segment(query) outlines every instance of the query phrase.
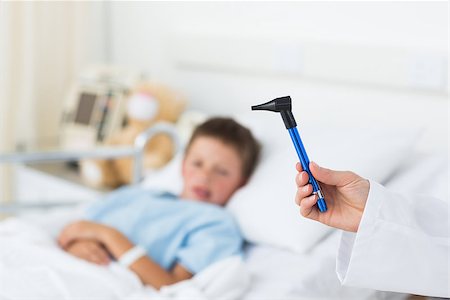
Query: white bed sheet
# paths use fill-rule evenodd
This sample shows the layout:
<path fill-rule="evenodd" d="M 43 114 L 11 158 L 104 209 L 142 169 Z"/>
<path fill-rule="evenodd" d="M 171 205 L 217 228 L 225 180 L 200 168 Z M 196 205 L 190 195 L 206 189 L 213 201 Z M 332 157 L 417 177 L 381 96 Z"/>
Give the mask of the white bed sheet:
<path fill-rule="evenodd" d="M 245 294 L 242 299 L 246 300 L 269 299 L 404 299 L 408 295 L 341 286 L 335 272 L 335 263 L 340 231 L 336 230 L 321 240 L 308 253 L 300 254 L 270 246 L 260 245 L 248 245 L 245 250 L 245 267 L 250 275 L 250 283 Z M 394 175 L 386 184 L 388 188 L 408 193 L 425 192 L 438 197 L 448 197 L 448 158 L 443 155 L 417 155 L 412 156 Z M 55 237 L 63 225 L 71 220 L 79 218 L 83 207 L 64 212 L 48 212 L 43 216 L 26 217 L 29 221 L 34 222 L 49 232 L 51 236 Z"/>
<path fill-rule="evenodd" d="M 406 295 L 391 293 L 378 292 L 372 290 L 341 286 L 335 272 L 336 256 L 340 231 L 336 230 L 323 239 L 305 254 L 300 254 L 270 246 L 249 244 L 245 248 L 244 265 L 250 279 L 244 295 L 238 298 L 243 300 L 282 299 L 404 299 Z M 59 211 L 48 212 L 45 216 L 38 216 L 28 217 L 27 221 L 43 229 L 54 239 L 62 227 L 72 220 L 76 220 L 82 215 L 83 207 L 77 209 L 63 212 Z M 151 294 L 149 290 L 141 288 L 130 275 L 114 267 L 109 271 L 113 273 L 99 285 L 105 287 L 105 283 L 113 282 L 117 288 L 114 292 L 110 291 L 108 295 L 114 295 L 118 299 L 133 288 L 136 290 L 130 299 L 146 299 L 142 296 Z M 101 291 L 95 290 L 94 285 L 89 287 L 94 295 L 102 295 Z M 71 292 L 76 291 L 79 284 L 74 280 Z M 82 273 L 87 264 L 75 269 Z M 77 266 L 77 262 L 73 260 L 69 263 Z M 106 270 L 101 270 L 102 275 Z M 121 281 L 116 280 L 121 277 Z"/>
<path fill-rule="evenodd" d="M 0 223 L 0 281 L 0 300 L 37 299 L 46 300 L 50 299 L 109 300 L 171 300 L 186 299 L 207 300 L 211 299 L 228 300 L 236 300 L 241 298 L 249 282 L 249 275 L 240 256 L 234 256 L 224 259 L 209 266 L 188 280 L 164 287 L 159 291 L 142 284 L 136 274 L 114 262 L 106 266 L 101 266 L 87 262 L 70 255 L 58 247 L 54 238 L 47 231 L 33 223 L 16 218 L 12 218 Z"/>
<path fill-rule="evenodd" d="M 404 299 L 408 296 L 404 294 L 377 291 L 366 289 L 342 286 L 337 278 L 335 270 L 337 249 L 341 231 L 335 230 L 321 241 L 312 249 L 308 253 L 300 254 L 268 246 L 250 246 L 246 251 L 246 265 L 250 274 L 251 282 L 251 287 L 245 295 L 244 300 L 273 299 Z"/>

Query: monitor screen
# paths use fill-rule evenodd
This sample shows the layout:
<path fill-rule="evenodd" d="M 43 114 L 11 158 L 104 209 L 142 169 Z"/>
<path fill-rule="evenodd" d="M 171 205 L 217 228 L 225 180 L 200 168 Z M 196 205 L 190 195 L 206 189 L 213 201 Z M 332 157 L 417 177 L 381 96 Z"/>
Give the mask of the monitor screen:
<path fill-rule="evenodd" d="M 80 95 L 78 103 L 78 106 L 75 118 L 75 123 L 86 125 L 89 125 L 90 123 L 91 118 L 97 95 L 83 92 Z"/>

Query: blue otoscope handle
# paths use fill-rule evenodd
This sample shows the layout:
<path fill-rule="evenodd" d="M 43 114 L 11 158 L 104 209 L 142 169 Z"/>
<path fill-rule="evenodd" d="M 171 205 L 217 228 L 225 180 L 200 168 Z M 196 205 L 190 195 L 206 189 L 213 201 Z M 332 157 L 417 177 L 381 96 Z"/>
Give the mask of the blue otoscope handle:
<path fill-rule="evenodd" d="M 303 169 L 308 173 L 309 177 L 309 181 L 313 187 L 313 194 L 317 194 L 318 196 L 317 206 L 321 212 L 326 212 L 327 208 L 322 192 L 318 183 L 314 177 L 313 177 L 309 168 L 309 162 L 310 162 L 298 132 L 297 127 L 288 128 L 289 133 L 293 142 L 301 164 Z"/>

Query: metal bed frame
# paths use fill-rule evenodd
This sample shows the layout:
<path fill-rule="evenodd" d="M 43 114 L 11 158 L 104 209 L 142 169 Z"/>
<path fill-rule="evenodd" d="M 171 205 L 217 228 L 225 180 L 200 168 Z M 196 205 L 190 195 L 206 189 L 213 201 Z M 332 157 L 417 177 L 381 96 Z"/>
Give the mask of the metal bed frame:
<path fill-rule="evenodd" d="M 82 151 L 69 151 L 71 150 L 56 151 L 0 154 L 0 164 L 35 164 L 53 162 L 68 162 L 91 158 L 105 159 L 125 157 L 134 157 L 132 184 L 137 184 L 142 180 L 143 170 L 144 149 L 154 135 L 162 133 L 168 135 L 172 140 L 174 144 L 174 153 L 177 153 L 181 148 L 180 141 L 175 127 L 173 124 L 165 122 L 158 122 L 150 128 L 138 135 L 135 140 L 133 146 L 125 147 L 101 147 L 90 150 Z M 12 203 L 0 203 L 0 213 L 14 213 L 29 209 L 49 208 L 58 206 L 69 205 L 76 205 L 78 202 L 57 203 L 53 202 L 41 202 L 37 204 L 21 204 L 12 202 Z"/>

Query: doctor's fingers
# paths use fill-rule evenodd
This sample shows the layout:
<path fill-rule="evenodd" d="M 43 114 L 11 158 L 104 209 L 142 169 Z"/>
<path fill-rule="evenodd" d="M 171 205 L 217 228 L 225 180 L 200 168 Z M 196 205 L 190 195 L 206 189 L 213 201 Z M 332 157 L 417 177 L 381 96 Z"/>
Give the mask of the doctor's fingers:
<path fill-rule="evenodd" d="M 317 207 L 314 205 L 316 204 L 318 199 L 316 194 L 312 195 L 302 199 L 300 203 L 300 211 L 301 215 L 307 218 L 314 220 L 318 220 L 319 216 L 319 212 Z"/>
<path fill-rule="evenodd" d="M 302 200 L 307 197 L 311 196 L 312 192 L 313 192 L 313 188 L 311 184 L 308 184 L 300 187 L 298 187 L 296 195 L 296 201 L 297 205 L 300 205 Z"/>
<path fill-rule="evenodd" d="M 296 184 L 298 188 L 299 188 L 306 185 L 307 184 L 309 180 L 309 176 L 307 172 L 304 171 L 300 171 L 296 176 Z"/>

